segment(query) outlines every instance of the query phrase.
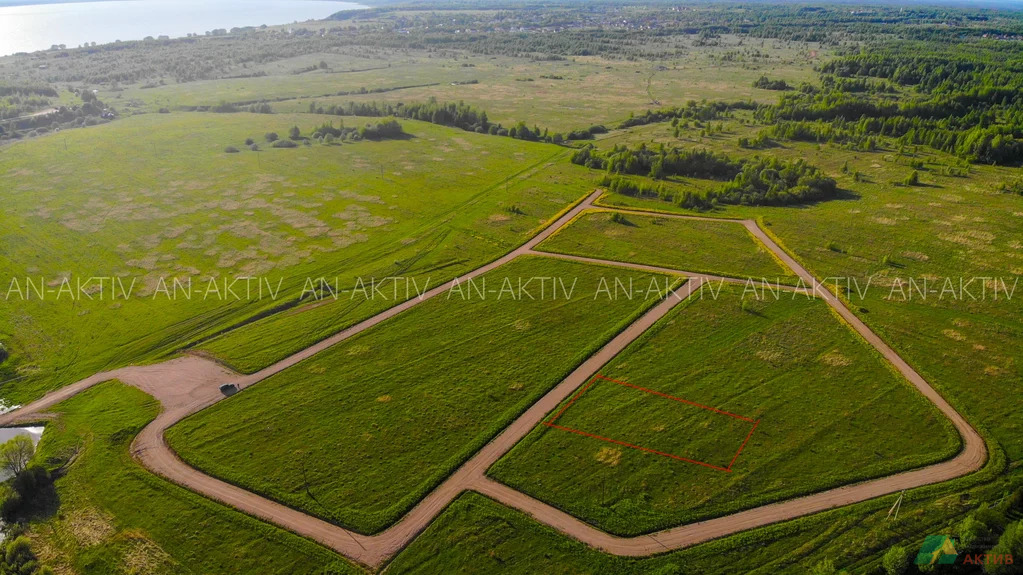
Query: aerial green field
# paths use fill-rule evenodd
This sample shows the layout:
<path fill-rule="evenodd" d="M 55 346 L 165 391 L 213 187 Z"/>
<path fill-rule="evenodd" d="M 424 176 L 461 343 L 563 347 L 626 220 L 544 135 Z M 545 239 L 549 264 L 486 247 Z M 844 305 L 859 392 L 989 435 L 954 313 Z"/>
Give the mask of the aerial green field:
<path fill-rule="evenodd" d="M 193 349 L 209 354 L 243 372 L 255 371 L 298 351 L 362 319 L 435 287 L 516 247 L 548 224 L 560 211 L 592 190 L 589 180 L 580 176 L 577 167 L 556 162 L 532 166 L 488 188 L 455 211 L 445 214 L 439 228 L 417 230 L 417 236 L 399 239 L 400 248 L 391 247 L 397 257 L 389 259 L 386 245 L 369 253 L 358 251 L 351 260 L 345 260 L 325 277 L 331 292 L 321 291 L 320 299 L 310 298 L 294 308 L 267 317 L 196 344 Z M 382 285 L 375 298 L 364 297 L 374 279 Z M 412 215 L 418 217 L 427 210 L 416 209 Z M 371 262 L 371 267 L 359 266 L 362 261 Z"/>
<path fill-rule="evenodd" d="M 597 205 L 538 246 L 549 252 L 791 284 L 796 278 L 736 222 L 669 219 L 656 212 L 755 221 L 943 396 L 985 440 L 988 461 L 962 477 L 755 529 L 728 514 L 771 502 L 798 511 L 797 496 L 942 461 L 957 453 L 961 442 L 947 421 L 821 301 L 712 284 L 658 322 L 552 413 L 487 471 L 492 478 L 615 535 L 633 536 L 717 516 L 734 534 L 692 547 L 626 559 L 585 545 L 586 533 L 468 492 L 454 498 L 421 534 L 373 568 L 390 573 L 824 574 L 929 572 L 912 564 L 926 534 L 950 534 L 960 550 L 1023 554 L 1023 345 L 1023 237 L 1023 16 L 998 7 L 815 3 L 505 3 L 498 7 L 430 1 L 343 12 L 323 21 L 219 30 L 178 39 L 155 38 L 0 56 L 0 412 L 5 410 L 101 370 L 195 354 L 250 374 L 511 251 L 597 188 L 605 190 Z M 438 296 L 172 426 L 166 440 L 195 468 L 325 520 L 368 534 L 384 531 L 576 366 L 655 304 L 651 297 L 680 278 L 530 255 L 486 275 L 495 290 Z M 161 407 L 136 389 L 108 382 L 58 405 L 33 461 L 56 471 L 56 491 L 32 517 L 7 516 L 23 471 L 0 486 L 0 573 L 11 570 L 13 539 L 24 531 L 43 565 L 62 575 L 197 573 L 348 573 L 357 569 L 332 551 L 242 514 L 257 496 L 227 508 L 204 497 L 201 481 L 175 486 L 145 471 L 146 454 L 129 454 L 130 441 Z M 351 129 L 381 123 L 394 113 L 405 134 L 323 140 L 312 135 L 325 122 Z M 575 298 L 513 297 L 524 276 L 563 279 Z M 936 569 L 1006 575 L 1012 565 Z M 597 295 L 601 277 L 611 284 L 615 298 Z M 0 463 L 17 464 L 8 445 Z M 645 212 L 612 215 L 614 206 Z M 274 148 L 270 132 L 292 148 Z M 617 289 L 637 285 L 633 299 Z"/>
<path fill-rule="evenodd" d="M 326 519 L 367 533 L 381 530 L 396 519 L 514 417 L 562 379 L 570 371 L 657 299 L 597 296 L 602 278 L 648 287 L 655 280 L 664 288 L 666 277 L 536 257 L 524 257 L 479 278 L 473 291 L 449 291 L 259 384 L 237 396 L 194 415 L 169 430 L 168 441 L 183 459 L 208 473 Z M 547 296 L 542 300 L 537 280 L 529 288 L 534 300 L 520 294 L 518 281 L 536 277 L 559 278 L 546 281 Z M 505 292 L 510 287 L 520 298 Z"/>
<path fill-rule="evenodd" d="M 854 311 L 972 419 L 991 431 L 1014 460 L 1023 457 L 1023 447 L 1014 439 L 1021 426 L 1011 415 L 1023 409 L 1023 397 L 1015 385 L 1023 375 L 1023 352 L 1014 342 L 1023 335 L 1017 318 L 1023 313 L 1018 278 L 1023 271 L 1023 246 L 1014 233 L 1023 217 L 1020 196 L 1001 192 L 1001 186 L 1018 178 L 1017 168 L 972 165 L 966 178 L 941 174 L 942 167 L 961 164 L 955 157 L 923 148 L 901 154 L 892 147 L 869 153 L 827 145 L 788 143 L 771 153 L 790 158 L 806 158 L 838 179 L 839 185 L 850 192 L 850 197 L 793 210 L 788 208 L 723 206 L 700 215 L 761 219 L 764 228 L 819 278 L 834 278 Z M 609 194 L 599 203 L 692 214 L 668 202 Z M 925 185 L 913 187 L 898 185 L 911 171 L 914 160 L 928 167 L 921 176 Z M 665 127 L 643 126 L 636 131 L 654 132 Z M 725 147 L 728 154 L 754 153 Z"/>
<path fill-rule="evenodd" d="M 584 214 L 540 245 L 539 250 L 649 265 L 742 278 L 793 281 L 794 277 L 738 223 L 685 220 L 630 214 L 619 216 L 616 222 L 610 213 L 597 211 Z"/>
<path fill-rule="evenodd" d="M 538 563 L 544 565 L 545 572 L 560 574 L 593 573 L 637 574 L 657 573 L 699 575 L 706 573 L 803 574 L 808 572 L 833 573 L 836 564 L 852 572 L 884 572 L 880 557 L 894 540 L 904 541 L 906 548 L 919 548 L 925 533 L 959 533 L 964 521 L 977 506 L 969 499 L 1006 500 L 1009 493 L 1023 485 L 1023 472 L 1018 468 L 999 481 L 978 485 L 958 482 L 928 488 L 908 496 L 898 521 L 888 514 L 895 497 L 884 498 L 738 534 L 682 550 L 671 551 L 644 558 L 624 558 L 602 553 L 559 533 L 527 516 L 473 492 L 462 495 L 388 566 L 388 573 L 429 574 L 454 570 L 475 574 L 533 574 Z M 992 508 L 1004 513 L 1004 505 Z"/>
<path fill-rule="evenodd" d="M 57 571 L 90 574 L 126 573 L 171 574 L 203 572 L 223 574 L 270 573 L 315 573 L 331 567 L 331 573 L 360 573 L 332 551 L 225 507 L 152 475 L 133 460 L 128 449 L 136 433 L 157 415 L 160 406 L 151 398 L 134 388 L 111 382 L 94 388 L 53 408 L 60 416 L 49 423 L 36 457 L 51 466 L 66 465 L 65 474 L 56 481 L 56 494 L 60 502 L 60 512 L 41 516 L 33 538 L 37 553 Z M 265 562 L 268 554 L 274 558 L 272 565 Z"/>
<path fill-rule="evenodd" d="M 471 78 L 472 71 L 454 66 L 447 69 L 422 66 L 406 61 L 395 61 L 393 65 L 373 65 L 359 71 L 318 72 L 299 75 L 286 73 L 250 78 L 226 79 L 176 84 L 144 89 L 130 89 L 123 92 L 122 97 L 147 102 L 151 108 L 167 107 L 174 108 L 184 108 L 215 105 L 222 101 L 233 102 L 251 102 L 312 95 L 330 96 L 340 92 L 358 92 L 364 90 L 391 90 L 408 86 L 435 85 L 438 81 L 446 83 L 466 80 Z"/>
<path fill-rule="evenodd" d="M 119 86 L 117 90 L 99 94 L 106 100 L 114 98 L 134 103 L 133 110 L 153 112 L 161 108 L 180 109 L 229 103 L 271 102 L 275 111 L 286 113 L 306 112 L 312 102 L 323 106 L 353 102 L 422 102 L 431 98 L 452 102 L 462 101 L 484 108 L 492 120 L 509 126 L 523 120 L 560 133 L 599 124 L 613 124 L 625 119 L 629 113 L 664 103 L 681 104 L 688 100 L 752 100 L 766 103 L 775 100 L 776 93 L 751 86 L 761 74 L 786 80 L 793 85 L 812 79 L 816 57 L 810 54 L 822 49 L 813 43 L 779 42 L 755 62 L 733 62 L 727 56 L 743 46 L 741 38 L 727 34 L 716 45 L 696 45 L 690 40 L 681 40 L 677 46 L 689 54 L 657 64 L 589 56 L 554 62 L 528 60 L 514 57 L 458 54 L 451 56 L 415 50 L 398 54 L 374 53 L 366 57 L 328 52 L 302 56 L 244 70 L 245 74 L 266 73 L 262 76 L 143 86 Z M 297 70 L 316 65 L 323 60 L 329 67 L 298 74 Z"/>
<path fill-rule="evenodd" d="M 720 294 L 705 293 L 677 309 L 600 371 L 606 377 L 747 418 L 739 419 L 608 381 L 598 381 L 568 406 L 554 424 L 712 465 L 700 465 L 541 425 L 489 471 L 500 481 L 569 512 L 617 535 L 636 535 L 938 461 L 956 454 L 961 442 L 949 423 L 914 389 L 886 367 L 872 349 L 837 320 L 824 302 L 789 293 L 757 302 L 739 286 L 724 286 Z M 736 456 L 746 437 L 745 449 Z"/>
<path fill-rule="evenodd" d="M 181 113 L 138 116 L 116 123 L 43 137 L 6 148 L 0 158 L 0 169 L 12 176 L 1 220 L 9 238 L 0 257 L 0 275 L 6 303 L 0 311 L 0 336 L 18 370 L 18 379 L 4 384 L 5 397 L 18 403 L 107 367 L 160 358 L 260 317 L 285 312 L 304 319 L 316 314 L 298 313 L 316 299 L 305 290 L 309 278 L 326 278 L 329 283 L 351 291 L 359 277 L 415 276 L 434 285 L 495 258 L 524 241 L 555 214 L 591 190 L 588 180 L 571 177 L 580 170 L 558 160 L 565 153 L 558 147 L 484 136 L 412 121 L 402 121 L 411 138 L 273 149 L 262 136 L 271 131 L 284 135 L 295 125 L 307 134 L 324 121 L 361 126 L 362 119 L 290 115 Z M 210 342 L 210 351 L 242 369 L 255 369 L 326 336 L 374 311 L 327 304 L 318 328 L 308 325 L 284 338 L 275 322 L 267 332 L 238 335 L 245 344 Z M 245 138 L 256 139 L 264 149 L 253 153 L 244 146 Z M 229 294 L 224 283 L 239 278 L 256 278 L 236 283 Z M 245 151 L 224 154 L 228 145 Z M 462 169 L 471 156 L 475 168 Z"/>
<path fill-rule="evenodd" d="M 512 510 L 476 493 L 467 493 L 458 499 L 416 540 L 392 562 L 388 572 L 403 574 L 431 574 L 456 569 L 461 573 L 485 575 L 491 573 L 532 574 L 537 564 L 545 564 L 545 573 L 557 574 L 598 573 L 633 574 L 663 573 L 684 575 L 736 571 L 755 573 L 806 573 L 796 561 L 816 551 L 815 547 L 844 536 L 851 537 L 857 526 L 830 513 L 825 517 L 839 526 L 813 544 L 800 543 L 798 537 L 805 538 L 822 530 L 821 525 L 791 529 L 783 533 L 763 533 L 769 530 L 759 530 L 751 537 L 726 539 L 681 551 L 663 553 L 653 557 L 636 559 L 616 557 L 596 551 L 579 542 L 568 538 L 516 511 Z"/>
<path fill-rule="evenodd" d="M 740 65 L 723 62 L 719 57 L 736 47 L 736 37 L 726 37 L 722 45 L 691 47 L 692 55 L 673 60 L 665 65 L 590 57 L 581 57 L 559 62 L 535 62 L 503 57 L 462 56 L 448 60 L 437 58 L 416 58 L 416 70 L 429 73 L 435 85 L 383 91 L 379 93 L 303 98 L 274 103 L 275 109 L 292 112 L 305 111 L 313 100 L 319 105 L 350 102 L 415 102 L 435 98 L 441 101 L 464 101 L 486 109 L 491 119 L 508 125 L 523 120 L 557 131 L 565 132 L 598 124 L 613 124 L 625 119 L 629 112 L 657 106 L 654 102 L 683 103 L 688 100 L 747 99 L 767 102 L 775 100 L 774 92 L 752 88 L 751 84 L 762 74 L 783 77 L 794 84 L 812 77 L 812 60 L 803 46 L 792 43 L 773 51 L 775 60 Z M 188 102 L 214 104 L 218 101 L 214 95 L 201 91 L 190 96 Z M 336 85 L 355 90 L 359 88 L 346 76 L 338 76 Z M 394 86 L 390 80 L 373 82 L 366 78 L 361 80 L 369 88 Z M 712 67 L 716 68 L 713 75 L 705 73 Z M 173 103 L 181 96 L 168 96 Z M 405 85 L 412 86 L 415 81 L 410 78 Z M 386 70 L 375 72 L 388 77 Z"/>

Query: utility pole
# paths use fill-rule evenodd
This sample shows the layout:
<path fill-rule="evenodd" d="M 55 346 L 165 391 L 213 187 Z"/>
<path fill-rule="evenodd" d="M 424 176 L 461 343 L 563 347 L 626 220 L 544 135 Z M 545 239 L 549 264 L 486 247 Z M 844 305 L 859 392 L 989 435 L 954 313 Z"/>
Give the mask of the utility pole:
<path fill-rule="evenodd" d="M 904 494 L 904 490 L 903 490 L 896 501 L 890 509 L 886 518 L 887 519 L 891 519 L 894 511 L 894 520 L 897 521 L 899 512 L 901 508 L 901 504 L 903 500 Z"/>

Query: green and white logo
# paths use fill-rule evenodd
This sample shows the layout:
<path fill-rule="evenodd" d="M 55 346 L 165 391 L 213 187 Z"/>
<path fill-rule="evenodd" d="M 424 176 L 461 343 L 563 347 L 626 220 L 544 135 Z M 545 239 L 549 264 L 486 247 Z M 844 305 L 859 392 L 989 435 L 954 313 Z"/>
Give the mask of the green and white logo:
<path fill-rule="evenodd" d="M 945 565 L 954 563 L 957 557 L 957 552 L 955 546 L 955 540 L 946 535 L 929 535 L 925 539 L 923 544 L 915 560 L 916 565 Z"/>

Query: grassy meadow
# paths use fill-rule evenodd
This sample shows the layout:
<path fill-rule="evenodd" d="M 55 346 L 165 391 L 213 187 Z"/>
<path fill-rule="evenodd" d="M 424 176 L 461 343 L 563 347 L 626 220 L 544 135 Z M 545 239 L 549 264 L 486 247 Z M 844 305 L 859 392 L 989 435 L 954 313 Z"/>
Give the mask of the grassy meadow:
<path fill-rule="evenodd" d="M 927 533 L 955 533 L 963 518 L 978 507 L 978 501 L 1000 501 L 1023 484 L 1023 472 L 1018 466 L 993 482 L 991 477 L 1002 469 L 989 469 L 985 476 L 956 481 L 907 492 L 898 519 L 889 516 L 889 511 L 897 496 L 890 496 L 738 534 L 685 549 L 642 558 L 622 558 L 599 552 L 542 524 L 528 516 L 470 491 L 454 501 L 428 528 L 390 563 L 387 573 L 408 574 L 429 574 L 456 570 L 461 573 L 485 575 L 533 574 L 541 564 L 545 573 L 570 575 L 581 573 L 689 575 L 747 573 L 758 575 L 788 574 L 803 575 L 825 564 L 839 565 L 853 573 L 882 573 L 881 556 L 895 540 L 910 548 L 918 548 Z"/>
<path fill-rule="evenodd" d="M 690 100 L 748 100 L 773 103 L 778 93 L 752 87 L 753 82 L 763 74 L 797 85 L 814 77 L 813 66 L 819 62 L 821 48 L 813 43 L 763 41 L 762 59 L 741 62 L 730 60 L 729 54 L 741 48 L 743 39 L 725 34 L 716 45 L 697 45 L 692 39 L 674 40 L 689 54 L 653 62 L 582 56 L 551 62 L 505 56 L 407 50 L 399 52 L 375 51 L 366 54 L 326 52 L 282 60 L 237 71 L 246 74 L 261 73 L 265 76 L 139 86 L 123 86 L 99 93 L 103 100 L 130 104 L 132 110 L 151 113 L 161 108 L 180 109 L 229 103 L 271 102 L 275 111 L 286 113 L 306 112 L 311 102 L 326 106 L 351 102 L 424 102 L 433 97 L 442 102 L 465 102 L 484 109 L 492 121 L 510 125 L 522 121 L 563 133 L 597 124 L 616 125 L 631 113 L 671 105 L 681 105 Z M 297 74 L 298 70 L 317 65 L 322 60 L 329 68 Z"/>
<path fill-rule="evenodd" d="M 538 246 L 538 250 L 584 256 L 741 278 L 751 278 L 791 282 L 796 279 L 739 223 L 685 220 L 630 214 L 624 214 L 614 221 L 611 213 L 597 211 L 585 213 Z"/>
<path fill-rule="evenodd" d="M 309 298 L 290 309 L 261 318 L 242 327 L 196 343 L 192 348 L 202 353 L 209 353 L 240 371 L 255 371 L 302 349 L 358 321 L 494 259 L 515 248 L 544 227 L 563 210 L 592 190 L 589 180 L 580 177 L 579 168 L 563 163 L 560 155 L 549 161 L 529 166 L 481 190 L 469 200 L 435 219 L 433 228 L 426 224 L 416 228 L 414 234 L 366 252 L 360 250 L 342 260 L 335 269 L 311 277 L 325 277 L 332 292 L 321 291 L 321 298 Z M 365 288 L 372 280 L 378 280 L 386 297 L 365 298 Z M 424 206 L 409 212 L 415 218 L 428 211 Z"/>
<path fill-rule="evenodd" d="M 308 345 L 377 310 L 324 304 L 319 313 L 303 314 L 315 298 L 301 299 L 307 278 L 321 278 L 350 289 L 358 277 L 416 276 L 438 283 L 500 256 L 532 235 L 546 221 L 591 189 L 574 166 L 565 166 L 562 148 L 474 134 L 412 121 L 402 122 L 411 138 L 272 150 L 262 137 L 271 130 L 285 136 L 293 124 L 308 134 L 319 123 L 343 118 L 285 115 L 179 113 L 138 116 L 103 126 L 51 135 L 4 148 L 0 155 L 0 170 L 10 175 L 1 221 L 6 245 L 0 256 L 0 278 L 6 298 L 0 310 L 0 339 L 12 355 L 2 391 L 7 400 L 20 403 L 103 368 L 164 357 L 195 344 L 209 341 L 210 351 L 242 369 L 252 370 Z M 222 333 L 263 317 L 263 328 L 226 342 Z M 264 149 L 255 153 L 243 146 L 246 137 L 257 140 Z M 230 295 L 224 283 L 242 277 L 260 278 L 234 284 Z M 295 318 L 318 318 L 295 331 Z M 289 316 L 268 326 L 267 318 L 285 312 Z M 241 153 L 223 153 L 226 146 L 240 147 Z M 363 120 L 344 118 L 352 126 Z"/>
<path fill-rule="evenodd" d="M 819 278 L 837 278 L 841 293 L 857 313 L 973 423 L 988 431 L 1014 461 L 1023 458 L 1023 447 L 1017 439 L 1021 424 L 1013 414 L 1023 411 L 1023 398 L 1017 383 L 1023 379 L 1023 348 L 1015 344 L 1023 335 L 1018 319 L 1023 313 L 1018 281 L 1023 274 L 1023 246 L 1016 232 L 1023 221 L 1023 202 L 1018 195 L 1003 193 L 999 187 L 1018 178 L 1017 168 L 971 165 L 966 178 L 944 175 L 943 167 L 963 165 L 955 158 L 923 147 L 903 149 L 886 142 L 877 152 L 854 151 L 832 145 L 786 142 L 769 152 L 785 159 L 804 158 L 836 179 L 846 198 L 798 208 L 725 206 L 701 215 L 760 219 L 764 228 Z M 736 137 L 756 133 L 759 127 L 725 122 L 725 135 L 701 138 L 694 127 L 685 137 L 735 156 L 754 155 L 763 151 L 738 149 Z M 668 125 L 651 125 L 618 133 L 599 144 L 674 140 Z M 607 194 L 600 203 L 692 214 L 668 202 Z M 912 162 L 923 162 L 920 186 L 898 185 L 913 171 Z"/>
<path fill-rule="evenodd" d="M 33 547 L 45 563 L 59 573 L 101 574 L 130 573 L 158 575 L 191 573 L 230 574 L 267 573 L 361 573 L 339 556 L 317 544 L 230 509 L 152 475 L 131 458 L 129 446 L 136 433 L 157 415 L 160 406 L 150 397 L 131 387 L 114 382 L 102 384 L 53 408 L 58 417 L 49 422 L 35 459 L 64 467 L 55 485 L 60 510 L 44 509 L 33 520 Z"/>
<path fill-rule="evenodd" d="M 907 492 L 899 517 L 887 516 L 896 494 L 684 549 L 632 560 L 601 553 L 476 493 L 464 493 L 386 567 L 387 573 L 807 573 L 827 560 L 852 573 L 881 573 L 881 556 L 894 545 L 917 549 L 925 533 L 959 533 L 964 518 L 982 506 L 999 504 L 1023 484 L 1023 292 L 1023 196 L 1000 191 L 1020 178 L 1020 168 L 987 166 L 878 135 L 876 152 L 827 143 L 769 141 L 757 150 L 738 145 L 768 128 L 750 108 L 838 81 L 817 72 L 841 51 L 899 55 L 899 68 L 935 72 L 874 27 L 873 17 L 793 7 L 807 27 L 761 7 L 724 6 L 721 26 L 707 20 L 704 6 L 662 28 L 659 17 L 630 7 L 594 25 L 608 7 L 593 5 L 576 14 L 601 30 L 588 39 L 558 28 L 572 13 L 451 10 L 461 29 L 505 19 L 509 31 L 481 32 L 469 50 L 461 30 L 444 37 L 432 6 L 368 11 L 374 16 L 309 25 L 347 30 L 336 37 L 292 35 L 288 24 L 266 32 L 97 52 L 93 58 L 57 50 L 0 58 L 0 77 L 57 88 L 34 108 L 83 105 L 73 89 L 92 90 L 118 114 L 110 123 L 83 129 L 44 127 L 0 148 L 3 207 L 0 214 L 0 344 L 0 399 L 18 405 L 102 369 L 196 353 L 250 374 L 393 305 L 437 285 L 494 259 L 519 245 L 599 184 L 604 173 L 570 164 L 571 147 L 532 143 L 401 119 L 409 138 L 272 149 L 264 133 L 380 120 L 307 114 L 311 104 L 465 102 L 507 127 L 521 121 L 557 134 L 604 124 L 593 145 L 704 148 L 738 159 L 765 156 L 807 161 L 838 182 L 841 199 L 789 207 L 719 206 L 697 213 L 661 200 L 604 194 L 600 205 L 725 218 L 753 218 L 818 278 L 835 278 L 849 307 L 944 395 L 987 439 L 992 457 L 982 472 Z M 726 285 L 720 295 L 682 304 L 600 372 L 609 377 L 760 421 L 740 456 L 731 461 L 750 424 L 603 380 L 567 408 L 556 423 L 719 466 L 732 465 L 731 474 L 540 425 L 489 471 L 494 478 L 617 535 L 632 536 L 934 462 L 954 455 L 960 444 L 949 424 L 818 300 L 753 301 Z M 167 439 L 189 465 L 339 525 L 371 534 L 391 524 L 580 362 L 655 303 L 651 299 L 594 298 L 600 277 L 663 286 L 675 278 L 529 256 L 487 275 L 579 278 L 573 299 L 438 297 L 173 426 Z M 130 439 L 159 412 L 159 404 L 137 390 L 111 381 L 60 404 L 40 444 L 37 460 L 61 467 L 56 506 L 30 518 L 32 546 L 57 573 L 348 573 L 357 569 L 322 547 L 154 477 L 129 457 Z M 595 209 L 542 243 L 541 250 L 716 274 L 793 279 L 740 225 L 629 214 L 620 222 Z M 893 35 L 917 37 L 920 57 L 946 58 L 926 37 L 1005 26 L 991 11 L 980 25 L 950 10 L 947 23 L 908 7 L 909 17 L 889 12 Z M 1012 61 L 1011 39 L 976 39 L 976 58 L 1009 84 L 970 95 L 1005 94 L 976 117 L 997 126 L 1019 111 L 1011 67 L 1000 71 L 987 58 L 998 51 Z M 689 100 L 751 102 L 717 120 L 616 128 L 633 114 L 685 104 Z M 952 80 L 928 87 L 853 75 L 867 82 L 841 96 L 896 104 L 957 93 Z M 675 192 L 716 190 L 722 182 L 677 176 L 658 181 L 631 175 L 624 178 Z M 274 114 L 191 112 L 198 107 L 269 102 Z M 225 298 L 223 281 L 252 277 L 258 297 Z M 357 279 L 383 281 L 386 296 L 367 299 L 354 288 Z M 160 278 L 191 285 L 191 295 L 161 291 Z M 785 91 L 753 87 L 762 76 L 789 84 Z M 321 278 L 338 292 L 304 289 Z"/>
<path fill-rule="evenodd" d="M 524 257 L 479 278 L 472 291 L 449 291 L 260 383 L 242 393 L 186 419 L 169 430 L 167 440 L 185 461 L 215 476 L 339 524 L 365 532 L 376 532 L 388 526 L 521 412 L 658 299 L 654 297 L 608 297 L 597 292 L 603 277 L 613 286 L 614 278 L 647 288 L 652 280 L 664 287 L 667 277 L 537 257 Z M 519 281 L 537 277 L 558 278 L 564 285 L 546 281 L 547 297 L 540 296 L 538 281 L 531 283 L 532 300 L 518 292 Z M 504 292 L 507 283 L 520 297 Z"/>
<path fill-rule="evenodd" d="M 838 320 L 824 302 L 789 293 L 759 301 L 738 286 L 723 286 L 720 294 L 706 291 L 670 314 L 601 370 L 603 376 L 759 421 L 754 432 L 752 421 L 740 420 L 607 381 L 599 381 L 567 408 L 556 424 L 726 468 L 748 435 L 749 441 L 729 473 L 540 425 L 488 472 L 498 480 L 618 535 L 636 535 L 928 464 L 953 456 L 961 446 L 958 436 L 941 414 L 880 360 L 874 351 Z"/>

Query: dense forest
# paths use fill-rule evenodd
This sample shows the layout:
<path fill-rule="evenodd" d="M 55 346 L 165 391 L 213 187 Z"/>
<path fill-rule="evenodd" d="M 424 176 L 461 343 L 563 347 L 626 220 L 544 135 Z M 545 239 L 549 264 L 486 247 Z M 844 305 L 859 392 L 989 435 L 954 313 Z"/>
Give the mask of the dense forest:
<path fill-rule="evenodd" d="M 642 145 L 632 148 L 619 145 L 605 153 L 588 144 L 573 154 L 571 162 L 594 169 L 605 170 L 610 174 L 605 183 L 611 191 L 628 195 L 655 196 L 691 209 L 707 209 L 716 204 L 765 205 L 783 205 L 807 203 L 837 197 L 838 189 L 835 180 L 825 176 L 816 168 L 802 161 L 788 162 L 773 158 L 755 158 L 748 160 L 733 160 L 724 155 L 701 149 L 664 148 L 652 149 Z M 662 185 L 642 185 L 617 176 L 622 175 L 646 176 L 656 180 L 680 177 L 716 180 L 725 182 L 720 188 L 702 193 L 686 191 L 675 194 Z"/>
<path fill-rule="evenodd" d="M 1016 165 L 1023 163 L 1023 56 L 1015 43 L 981 42 L 972 50 L 927 48 L 916 43 L 897 42 L 883 50 L 867 50 L 833 59 L 822 66 L 822 86 L 784 94 L 776 105 L 762 108 L 756 114 L 760 121 L 773 125 L 768 132 L 773 137 L 871 145 L 871 137 L 886 136 L 904 144 L 929 146 L 974 163 Z"/>

